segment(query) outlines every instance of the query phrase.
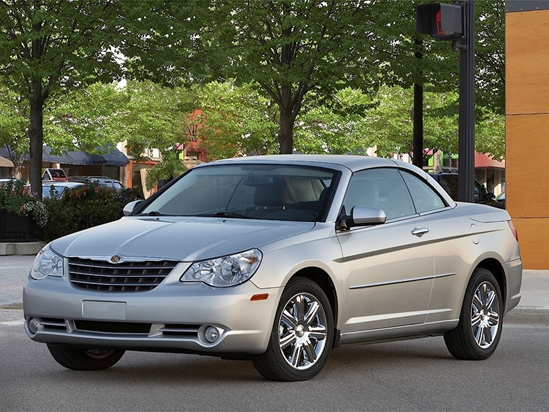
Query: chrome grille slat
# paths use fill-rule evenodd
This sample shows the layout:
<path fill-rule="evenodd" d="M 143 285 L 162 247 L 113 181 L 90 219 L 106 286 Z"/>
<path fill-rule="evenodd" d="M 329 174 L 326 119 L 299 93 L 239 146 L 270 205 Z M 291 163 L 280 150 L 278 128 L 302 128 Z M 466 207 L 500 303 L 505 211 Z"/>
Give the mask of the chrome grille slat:
<path fill-rule="evenodd" d="M 148 291 L 153 289 L 161 283 L 169 274 L 177 264 L 179 262 L 165 260 L 159 261 L 124 262 L 117 264 L 89 259 L 69 258 L 69 279 L 74 287 L 89 290 L 113 292 L 127 292 Z"/>

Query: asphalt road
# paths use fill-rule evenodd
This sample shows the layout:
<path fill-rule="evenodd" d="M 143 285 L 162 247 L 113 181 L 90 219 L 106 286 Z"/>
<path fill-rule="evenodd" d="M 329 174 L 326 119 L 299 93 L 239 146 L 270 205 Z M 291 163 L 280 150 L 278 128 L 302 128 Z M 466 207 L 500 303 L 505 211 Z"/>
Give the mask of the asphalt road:
<path fill-rule="evenodd" d="M 96 372 L 78 372 L 65 369 L 55 362 L 44 345 L 31 341 L 23 331 L 21 309 L 0 310 L 0 411 L 277 411 L 549 411 L 549 395 L 547 389 L 549 374 L 549 327 L 538 325 L 505 325 L 501 342 L 495 354 L 486 361 L 471 362 L 454 360 L 447 351 L 441 337 L 371 345 L 346 345 L 333 351 L 326 367 L 321 374 L 311 381 L 296 383 L 267 382 L 256 372 L 251 363 L 188 355 L 127 352 L 119 363 L 109 370 Z"/>

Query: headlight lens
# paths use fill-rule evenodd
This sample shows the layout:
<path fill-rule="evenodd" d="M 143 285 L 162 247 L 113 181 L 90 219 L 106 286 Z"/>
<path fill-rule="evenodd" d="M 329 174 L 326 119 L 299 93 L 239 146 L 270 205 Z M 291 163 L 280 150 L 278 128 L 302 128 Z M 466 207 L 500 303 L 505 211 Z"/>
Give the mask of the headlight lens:
<path fill-rule="evenodd" d="M 40 280 L 50 276 L 63 277 L 63 257 L 59 255 L 52 251 L 48 245 L 41 250 L 36 257 L 34 261 L 32 269 L 30 274 L 33 279 Z"/>
<path fill-rule="evenodd" d="M 228 287 L 237 285 L 243 283 L 252 277 L 259 266 L 262 259 L 262 252 L 257 249 L 252 249 L 247 251 L 231 255 L 194 263 L 187 270 L 179 280 L 183 282 L 203 282 L 214 287 Z"/>

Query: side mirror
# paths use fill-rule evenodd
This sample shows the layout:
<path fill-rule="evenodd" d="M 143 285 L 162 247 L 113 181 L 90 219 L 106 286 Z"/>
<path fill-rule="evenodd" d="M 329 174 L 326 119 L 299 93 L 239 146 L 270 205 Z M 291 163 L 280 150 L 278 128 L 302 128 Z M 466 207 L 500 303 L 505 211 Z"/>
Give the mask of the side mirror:
<path fill-rule="evenodd" d="M 357 205 L 352 208 L 349 219 L 347 219 L 347 224 L 349 227 L 356 226 L 362 226 L 382 224 L 386 222 L 387 217 L 385 213 L 382 209 Z"/>
<path fill-rule="evenodd" d="M 130 215 L 136 208 L 139 204 L 143 202 L 143 200 L 135 200 L 125 205 L 125 206 L 123 209 L 123 215 L 126 216 Z"/>
<path fill-rule="evenodd" d="M 345 208 L 342 207 L 341 213 L 336 224 L 336 230 L 346 231 L 355 226 L 366 226 L 384 224 L 387 219 L 386 213 L 381 209 L 373 207 L 369 207 L 360 205 L 356 205 L 351 210 L 350 215 L 345 215 Z"/>

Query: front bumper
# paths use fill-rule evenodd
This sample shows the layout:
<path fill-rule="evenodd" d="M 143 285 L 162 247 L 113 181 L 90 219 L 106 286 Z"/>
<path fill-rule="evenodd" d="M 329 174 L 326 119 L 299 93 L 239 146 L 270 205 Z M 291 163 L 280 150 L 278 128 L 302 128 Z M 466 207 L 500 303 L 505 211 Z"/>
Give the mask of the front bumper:
<path fill-rule="evenodd" d="M 282 288 L 259 289 L 250 281 L 238 286 L 229 288 L 213 288 L 201 283 L 181 284 L 176 277 L 171 277 L 151 291 L 126 293 L 88 291 L 74 287 L 67 279 L 50 277 L 38 281 L 30 278 L 24 288 L 23 295 L 25 326 L 26 333 L 34 341 L 52 344 L 94 348 L 104 347 L 126 349 L 177 352 L 202 353 L 216 356 L 261 354 L 266 350 Z M 206 338 L 206 330 L 212 326 L 218 330 L 218 338 L 213 343 Z M 267 299 L 251 300 L 252 296 L 268 294 Z"/>

